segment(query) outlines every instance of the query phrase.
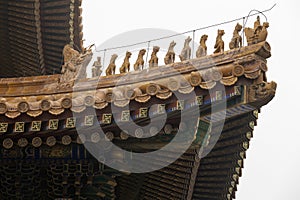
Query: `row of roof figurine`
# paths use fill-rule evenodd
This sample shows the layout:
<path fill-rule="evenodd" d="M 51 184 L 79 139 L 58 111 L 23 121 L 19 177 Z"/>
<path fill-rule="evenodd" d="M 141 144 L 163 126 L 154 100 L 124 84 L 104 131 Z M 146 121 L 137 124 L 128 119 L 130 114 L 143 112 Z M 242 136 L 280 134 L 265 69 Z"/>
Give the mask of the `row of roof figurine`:
<path fill-rule="evenodd" d="M 254 24 L 254 28 L 245 28 L 245 34 L 247 39 L 248 45 L 255 44 L 266 40 L 268 34 L 267 29 L 269 27 L 269 23 L 265 22 L 261 26 L 259 15 Z M 229 44 L 230 49 L 240 48 L 242 45 L 242 38 L 239 34 L 243 27 L 238 22 L 233 33 L 233 36 Z M 189 37 L 185 40 L 184 46 L 179 57 L 181 61 L 189 60 L 191 56 L 191 48 L 189 45 L 192 39 L 193 38 Z M 196 57 L 199 58 L 207 55 L 207 48 L 206 43 L 208 36 L 203 34 L 200 40 L 200 44 L 196 52 Z M 218 30 L 218 34 L 216 40 L 214 53 L 224 53 L 224 42 L 222 37 L 225 33 L 224 30 Z M 173 40 L 169 46 L 168 51 L 164 59 L 164 63 L 167 65 L 175 62 L 175 55 L 174 48 L 176 44 Z M 138 57 L 134 65 L 134 70 L 137 71 L 143 69 L 144 65 L 144 56 L 146 52 L 146 48 L 139 51 Z M 157 46 L 154 46 L 149 63 L 149 68 L 158 67 L 158 59 L 157 54 L 161 48 Z M 132 53 L 127 51 L 125 57 L 124 61 L 120 69 L 120 74 L 126 73 L 130 71 L 130 64 L 129 60 L 132 54 Z M 101 58 L 99 56 L 93 65 L 92 72 L 92 76 L 95 77 L 100 76 L 102 72 Z M 119 55 L 113 54 L 111 58 L 110 63 L 106 70 L 106 76 L 115 74 L 116 68 L 115 62 L 118 56 Z"/>

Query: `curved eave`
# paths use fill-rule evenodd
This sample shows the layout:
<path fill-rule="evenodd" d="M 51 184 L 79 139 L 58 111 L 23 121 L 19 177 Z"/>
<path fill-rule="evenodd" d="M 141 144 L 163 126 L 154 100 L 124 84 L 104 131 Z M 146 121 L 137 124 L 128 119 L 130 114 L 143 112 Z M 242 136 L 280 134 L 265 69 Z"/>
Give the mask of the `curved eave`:
<path fill-rule="evenodd" d="M 62 111 L 68 108 L 75 112 L 79 112 L 85 110 L 87 106 L 92 106 L 97 109 L 102 109 L 111 104 L 118 107 L 126 107 L 130 102 L 145 103 L 150 102 L 154 99 L 168 100 L 175 93 L 186 95 L 194 92 L 197 88 L 204 91 L 213 90 L 221 85 L 227 87 L 244 85 L 249 87 L 253 84 L 258 84 L 264 82 L 265 73 L 267 70 L 266 58 L 270 57 L 269 46 L 266 42 L 255 45 L 249 46 L 234 50 L 228 51 L 223 54 L 215 54 L 203 58 L 190 60 L 182 63 L 177 63 L 156 69 L 145 70 L 140 72 L 132 72 L 125 75 L 115 75 L 96 78 L 77 80 L 73 87 L 62 87 L 59 81 L 59 75 L 55 75 L 6 79 L 0 79 L 0 92 L 2 95 L 0 101 L 0 114 L 4 114 L 10 118 L 14 118 L 18 116 L 22 113 L 27 113 L 29 116 L 36 117 L 40 115 L 44 112 L 49 112 L 54 115 L 53 109 L 61 109 Z M 20 103 L 25 104 L 26 108 L 20 108 Z M 47 108 L 42 106 L 47 103 Z M 66 101 L 70 104 L 65 105 Z"/>

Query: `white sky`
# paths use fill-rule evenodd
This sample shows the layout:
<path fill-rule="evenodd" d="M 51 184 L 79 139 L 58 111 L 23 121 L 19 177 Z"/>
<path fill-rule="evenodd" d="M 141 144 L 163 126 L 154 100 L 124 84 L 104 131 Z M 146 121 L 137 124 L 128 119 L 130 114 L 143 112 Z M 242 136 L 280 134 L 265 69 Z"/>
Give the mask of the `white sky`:
<path fill-rule="evenodd" d="M 299 124 L 300 98 L 299 82 L 300 72 L 299 60 L 297 60 L 299 43 L 297 36 L 300 32 L 299 23 L 295 19 L 300 19 L 299 8 L 299 1 L 293 0 L 263 1 L 259 0 L 239 1 L 217 1 L 213 0 L 207 1 L 191 0 L 180 1 L 168 0 L 153 0 L 149 1 L 129 0 L 113 0 L 109 1 L 85 0 L 83 4 L 83 14 L 84 36 L 87 45 L 95 43 L 99 45 L 114 36 L 131 30 L 147 28 L 158 28 L 181 32 L 233 19 L 247 15 L 251 9 L 264 10 L 277 3 L 276 7 L 270 12 L 266 14 L 270 23 L 268 40 L 272 48 L 272 56 L 268 61 L 269 72 L 267 74 L 269 81 L 273 80 L 278 83 L 276 98 L 269 104 L 263 108 L 248 151 L 242 178 L 238 187 L 237 199 L 244 200 L 300 200 L 300 157 L 299 152 L 300 137 Z M 202 34 L 209 34 L 208 52 L 212 54 L 217 28 L 224 29 L 226 33 L 224 37 L 227 49 L 235 23 L 215 28 L 197 33 L 196 43 Z M 255 18 L 251 18 L 247 25 L 252 27 Z M 264 21 L 262 15 L 260 21 Z M 135 62 L 134 56 L 131 62 Z"/>

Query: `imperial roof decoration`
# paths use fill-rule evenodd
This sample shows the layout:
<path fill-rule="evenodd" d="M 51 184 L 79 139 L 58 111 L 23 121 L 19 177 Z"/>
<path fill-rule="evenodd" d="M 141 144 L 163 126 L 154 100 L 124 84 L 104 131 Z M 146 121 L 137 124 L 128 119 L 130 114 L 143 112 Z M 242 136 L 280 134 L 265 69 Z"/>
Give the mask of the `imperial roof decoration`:
<path fill-rule="evenodd" d="M 147 49 L 141 49 L 134 65 L 134 70 L 130 70 L 131 51 L 127 53 L 118 75 L 116 68 L 116 53 L 112 56 L 105 76 L 101 76 L 103 70 L 100 57 L 94 62 L 92 70 L 93 78 L 86 78 L 86 69 L 93 56 L 91 47 L 82 49 L 81 0 L 27 0 L 21 1 L 14 0 L 0 3 L 0 43 L 8 48 L 0 50 L 0 67 L 1 71 L 0 86 L 0 142 L 3 148 L 0 148 L 1 199 L 44 199 L 79 198 L 112 200 L 117 199 L 220 199 L 229 200 L 234 199 L 246 156 L 261 107 L 270 102 L 275 95 L 276 83 L 267 81 L 266 74 L 268 70 L 267 60 L 271 55 L 271 48 L 267 40 L 269 23 L 265 22 L 261 26 L 259 17 L 252 28 L 244 28 L 248 46 L 242 46 L 241 25 L 237 23 L 227 52 L 223 40 L 224 30 L 218 30 L 214 54 L 207 56 L 206 35 L 202 35 L 196 57 L 191 59 L 190 36 L 186 40 L 180 56 L 181 62 L 175 62 L 176 55 L 174 49 L 176 42 L 172 41 L 164 58 L 165 66 L 158 66 L 158 46 L 154 46 L 149 62 L 143 58 Z M 160 168 L 153 172 L 132 174 L 127 171 L 127 160 L 139 168 Z M 162 115 L 166 116 L 166 121 L 162 128 L 152 125 L 147 130 L 146 126 L 153 120 L 159 121 Z M 173 150 L 164 149 L 177 135 L 180 139 Z M 86 144 L 101 148 L 101 152 L 97 151 L 97 160 Z M 118 163 L 124 173 L 110 168 L 108 163 Z M 180 153 L 182 144 L 187 140 L 191 141 L 186 151 Z M 142 153 L 143 162 L 133 159 L 135 152 Z M 118 152 L 113 148 L 113 144 L 128 152 L 123 154 Z M 152 157 L 146 153 L 160 150 L 156 157 Z M 145 63 L 149 63 L 149 69 L 145 69 Z M 132 122 L 140 126 L 128 126 Z M 122 124 L 127 125 L 126 130 L 121 128 Z M 104 134 L 99 131 L 99 126 Z"/>
<path fill-rule="evenodd" d="M 268 43 L 263 42 L 258 44 L 226 52 L 224 55 L 214 55 L 204 58 L 193 59 L 185 62 L 172 64 L 159 69 L 151 69 L 148 74 L 143 77 L 143 81 L 139 79 L 138 73 L 133 73 L 129 75 L 119 75 L 95 78 L 83 82 L 79 82 L 75 85 L 76 89 L 72 90 L 71 86 L 63 88 L 60 76 L 50 76 L 45 79 L 42 77 L 35 77 L 6 79 L 2 79 L 0 83 L 0 89 L 2 96 L 0 100 L 0 113 L 5 115 L 10 118 L 15 118 L 26 112 L 30 117 L 36 117 L 46 112 L 56 115 L 62 114 L 65 109 L 70 109 L 75 112 L 82 112 L 88 106 L 92 106 L 98 109 L 104 109 L 110 102 L 119 107 L 126 107 L 132 100 L 141 103 L 145 103 L 154 97 L 160 99 L 165 100 L 171 97 L 174 92 L 178 92 L 182 94 L 188 94 L 195 90 L 197 87 L 205 90 L 212 89 L 218 84 L 226 86 L 232 86 L 247 80 L 249 84 L 254 83 L 259 83 L 264 81 L 264 73 L 268 70 L 265 59 L 270 56 L 270 49 Z M 122 76 L 126 76 L 126 82 L 122 82 Z M 114 85 L 117 81 L 120 86 L 115 88 Z M 179 72 L 185 76 L 175 75 Z M 96 90 L 89 91 L 89 88 L 95 88 Z"/>

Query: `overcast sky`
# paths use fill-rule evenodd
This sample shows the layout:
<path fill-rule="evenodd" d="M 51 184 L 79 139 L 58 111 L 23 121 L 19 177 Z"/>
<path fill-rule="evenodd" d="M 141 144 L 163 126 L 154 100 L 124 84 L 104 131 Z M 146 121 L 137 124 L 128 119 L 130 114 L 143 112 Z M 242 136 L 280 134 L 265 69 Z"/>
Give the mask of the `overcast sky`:
<path fill-rule="evenodd" d="M 300 143 L 300 131 L 298 125 L 300 121 L 299 113 L 300 109 L 300 69 L 298 57 L 299 40 L 298 36 L 300 32 L 299 23 L 296 19 L 300 19 L 299 9 L 300 9 L 299 1 L 286 0 L 272 1 L 267 0 L 235 1 L 211 1 L 188 0 L 183 1 L 163 0 L 142 1 L 138 0 L 113 0 L 109 1 L 85 0 L 83 4 L 83 18 L 85 45 L 95 44 L 99 45 L 117 35 L 137 29 L 152 28 L 165 29 L 176 32 L 182 32 L 241 17 L 247 15 L 251 9 L 264 10 L 277 3 L 276 7 L 270 12 L 266 13 L 270 26 L 268 30 L 269 34 L 267 41 L 272 45 L 272 56 L 268 61 L 269 71 L 267 75 L 269 81 L 276 81 L 278 85 L 276 97 L 272 102 L 263 108 L 254 132 L 254 137 L 251 141 L 243 171 L 243 175 L 238 186 L 237 199 L 242 200 L 300 200 L 300 153 L 299 149 Z M 202 34 L 208 34 L 208 54 L 212 53 L 217 29 L 224 29 L 226 33 L 224 37 L 227 49 L 235 23 L 234 23 L 195 33 L 197 43 Z M 247 25 L 252 27 L 255 18 L 250 18 Z M 261 15 L 261 22 L 266 21 Z"/>

